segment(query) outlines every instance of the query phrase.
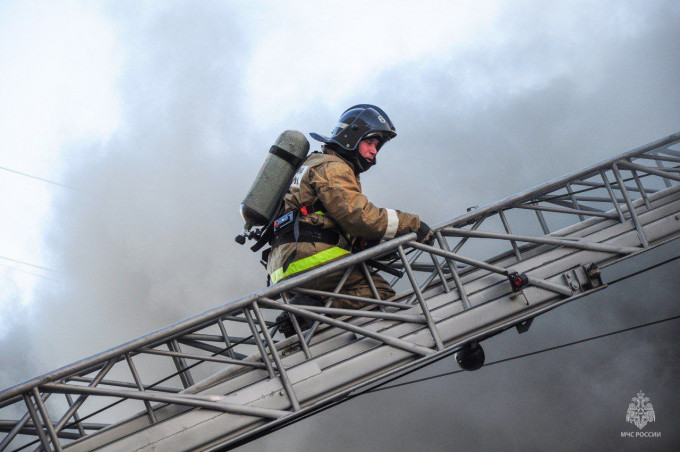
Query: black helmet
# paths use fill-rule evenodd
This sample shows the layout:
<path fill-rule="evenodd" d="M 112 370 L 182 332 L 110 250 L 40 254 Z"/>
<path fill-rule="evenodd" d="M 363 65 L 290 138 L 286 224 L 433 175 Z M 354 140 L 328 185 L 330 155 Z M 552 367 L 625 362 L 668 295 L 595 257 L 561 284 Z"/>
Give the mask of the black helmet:
<path fill-rule="evenodd" d="M 341 116 L 337 125 L 334 129 L 330 138 L 314 133 L 310 133 L 311 137 L 318 141 L 325 143 L 355 165 L 358 172 L 363 172 L 376 163 L 375 159 L 369 160 L 362 157 L 357 151 L 360 141 L 368 137 L 374 137 L 379 138 L 378 151 L 383 144 L 396 136 L 396 129 L 386 113 L 378 107 L 370 104 L 360 104 L 348 108 Z"/>

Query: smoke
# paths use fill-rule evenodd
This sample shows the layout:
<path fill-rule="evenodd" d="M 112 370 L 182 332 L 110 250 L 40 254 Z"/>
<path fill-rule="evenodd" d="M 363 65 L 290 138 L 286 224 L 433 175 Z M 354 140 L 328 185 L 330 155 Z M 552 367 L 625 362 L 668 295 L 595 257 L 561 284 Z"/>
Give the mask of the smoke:
<path fill-rule="evenodd" d="M 433 223 L 463 212 L 469 206 L 486 204 L 677 131 L 680 63 L 676 56 L 680 45 L 680 37 L 674 31 L 679 16 L 677 5 L 666 2 L 640 4 L 594 4 L 585 2 L 578 8 L 562 3 L 555 4 L 556 10 L 545 11 L 535 3 L 523 2 L 507 10 L 497 21 L 498 29 L 493 37 L 473 44 L 463 52 L 397 68 L 384 74 L 365 94 L 385 102 L 387 112 L 393 111 L 399 135 L 382 153 L 378 181 L 367 176 L 365 184 L 385 204 L 397 197 L 404 209 L 421 213 Z M 407 180 L 408 184 L 385 183 L 389 180 Z M 611 23 L 611 10 L 616 10 L 616 24 Z M 448 206 L 443 213 L 438 206 Z"/>
<path fill-rule="evenodd" d="M 31 374 L 12 367 L 17 378 L 25 379 L 97 352 L 225 302 L 236 294 L 242 294 L 262 285 L 255 258 L 236 260 L 232 238 L 239 231 L 238 204 L 250 180 L 241 168 L 251 150 L 243 107 L 241 64 L 249 49 L 241 40 L 240 26 L 230 8 L 193 2 L 145 10 L 110 11 L 117 20 L 118 31 L 129 48 L 119 82 L 123 122 L 111 137 L 86 147 L 72 145 L 65 180 L 79 191 L 64 191 L 55 200 L 46 242 L 51 258 L 48 266 L 60 269 L 62 284 L 47 283 L 39 285 L 33 314 L 15 325 L 15 331 L 25 331 L 21 347 L 26 362 L 31 363 Z M 7 353 L 16 349 L 16 334 L 9 334 L 3 347 L 3 362 L 15 362 Z M 3 387 L 18 380 L 2 376 Z"/>
<path fill-rule="evenodd" d="M 272 84 L 265 89 L 277 91 L 276 64 L 268 77 L 252 78 L 250 59 L 263 44 L 254 32 L 278 22 L 257 9 L 210 2 L 179 2 L 160 5 L 112 4 L 109 9 L 126 52 L 118 78 L 122 123 L 112 135 L 96 143 L 72 143 L 63 182 L 80 190 L 61 193 L 55 200 L 45 242 L 51 268 L 59 268 L 62 284 L 47 282 L 38 287 L 34 305 L 19 313 L 0 339 L 0 384 L 2 388 L 97 352 L 263 287 L 265 275 L 254 254 L 231 240 L 242 227 L 237 208 L 270 145 L 282 129 L 328 132 L 345 106 L 369 101 L 387 110 L 400 135 L 380 152 L 379 164 L 361 178 L 365 193 L 378 205 L 418 213 L 430 224 L 464 213 L 466 206 L 482 205 L 679 130 L 680 10 L 674 2 L 552 2 L 549 11 L 542 2 L 502 3 L 484 35 L 446 52 L 409 57 L 397 63 L 371 66 L 371 58 L 360 58 L 362 81 L 351 78 L 328 99 L 318 88 L 301 99 L 275 92 L 271 105 L 260 90 L 256 108 L 252 104 L 253 79 Z M 666 325 L 665 334 L 637 336 L 621 344 L 586 345 L 587 351 L 543 355 L 539 358 L 365 396 L 248 445 L 249 450 L 293 449 L 298 450 L 360 450 L 449 449 L 453 443 L 464 449 L 518 448 L 543 449 L 546 444 L 560 450 L 577 443 L 570 435 L 590 424 L 578 438 L 584 444 L 606 444 L 627 426 L 616 416 L 638 389 L 668 394 L 677 381 L 677 354 L 663 342 L 678 328 Z M 489 342 L 488 361 L 636 323 L 642 310 L 633 293 L 657 293 L 665 302 L 657 317 L 677 313 L 677 288 L 639 285 L 590 301 L 544 315 L 526 335 L 501 335 Z M 293 63 L 307 43 L 288 39 L 292 48 L 273 46 Z M 442 362 L 407 379 L 452 370 L 452 362 Z M 297 85 L 294 73 L 282 71 L 287 92 Z M 666 432 L 677 431 L 677 417 L 669 411 Z M 326 58 L 319 64 L 338 64 L 336 78 L 345 76 L 338 59 Z M 356 18 L 368 39 L 372 19 Z M 668 280 L 678 274 L 676 266 L 661 275 Z M 352 49 L 371 56 L 374 47 Z M 310 68 L 311 73 L 328 74 L 328 68 Z M 260 122 L 252 111 L 269 116 Z M 327 54 L 351 49 L 329 48 Z"/>

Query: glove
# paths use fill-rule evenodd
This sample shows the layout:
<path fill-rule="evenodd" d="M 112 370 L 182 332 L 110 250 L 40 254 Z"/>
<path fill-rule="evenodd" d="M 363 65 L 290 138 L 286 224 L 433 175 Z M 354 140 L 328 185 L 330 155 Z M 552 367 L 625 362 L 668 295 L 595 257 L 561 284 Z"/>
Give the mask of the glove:
<path fill-rule="evenodd" d="M 364 238 L 357 238 L 354 242 L 351 248 L 352 253 L 357 253 L 377 245 L 381 242 L 378 240 L 368 240 Z"/>
<path fill-rule="evenodd" d="M 276 323 L 279 327 L 279 331 L 287 338 L 288 338 L 296 334 L 293 324 L 290 318 L 290 314 L 286 312 L 282 312 L 276 319 Z M 311 327 L 311 323 L 307 318 L 295 315 L 295 317 L 300 327 L 301 331 L 305 331 Z"/>
<path fill-rule="evenodd" d="M 435 236 L 433 231 L 431 229 L 425 222 L 421 221 L 418 229 L 416 232 L 417 236 L 416 241 L 423 244 L 428 245 L 433 245 L 435 240 Z"/>

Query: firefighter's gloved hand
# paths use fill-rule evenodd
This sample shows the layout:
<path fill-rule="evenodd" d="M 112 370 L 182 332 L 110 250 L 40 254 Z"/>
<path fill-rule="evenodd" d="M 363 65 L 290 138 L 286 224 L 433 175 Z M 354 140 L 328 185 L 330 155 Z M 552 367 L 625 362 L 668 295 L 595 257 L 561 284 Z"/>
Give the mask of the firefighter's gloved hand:
<path fill-rule="evenodd" d="M 279 327 L 279 331 L 287 338 L 292 336 L 296 334 L 290 315 L 286 312 L 282 312 L 276 319 L 276 323 Z M 312 327 L 310 321 L 304 317 L 298 316 L 296 315 L 295 317 L 302 332 Z"/>
<path fill-rule="evenodd" d="M 381 242 L 378 240 L 368 240 L 364 238 L 359 238 L 354 241 L 351 251 L 355 253 L 363 251 L 377 245 Z"/>
<path fill-rule="evenodd" d="M 416 241 L 423 244 L 428 245 L 433 245 L 435 240 L 435 236 L 433 231 L 431 229 L 425 222 L 421 221 L 418 229 L 416 232 L 417 236 Z"/>

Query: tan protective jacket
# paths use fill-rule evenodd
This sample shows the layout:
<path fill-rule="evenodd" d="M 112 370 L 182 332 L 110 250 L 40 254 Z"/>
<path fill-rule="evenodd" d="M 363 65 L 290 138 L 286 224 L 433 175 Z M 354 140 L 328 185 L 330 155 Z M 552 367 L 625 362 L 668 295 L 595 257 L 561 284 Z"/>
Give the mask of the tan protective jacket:
<path fill-rule="evenodd" d="M 372 204 L 361 191 L 359 176 L 355 173 L 352 164 L 339 157 L 336 153 L 326 148 L 324 153 L 313 153 L 306 159 L 298 170 L 284 199 L 286 212 L 321 203 L 325 211 L 299 217 L 301 221 L 323 228 L 338 231 L 341 235 L 341 243 L 336 245 L 317 242 L 298 242 L 295 253 L 296 243 L 288 243 L 275 247 L 270 254 L 267 269 L 273 283 L 320 266 L 349 254 L 350 242 L 356 238 L 388 240 L 398 236 L 417 231 L 421 223 L 418 216 L 386 208 L 379 208 Z M 284 271 L 283 266 L 289 256 L 295 252 L 294 259 Z"/>

